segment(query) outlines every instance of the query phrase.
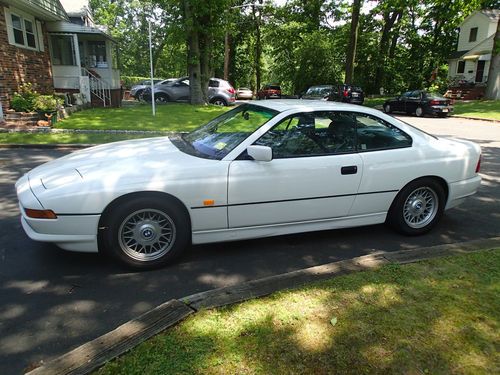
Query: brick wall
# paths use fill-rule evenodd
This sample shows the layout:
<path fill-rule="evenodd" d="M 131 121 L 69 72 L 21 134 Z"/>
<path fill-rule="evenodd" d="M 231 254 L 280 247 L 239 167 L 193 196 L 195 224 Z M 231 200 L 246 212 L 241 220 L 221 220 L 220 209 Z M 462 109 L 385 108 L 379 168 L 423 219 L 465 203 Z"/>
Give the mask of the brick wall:
<path fill-rule="evenodd" d="M 0 2 L 0 100 L 4 111 L 9 108 L 9 103 L 12 96 L 18 89 L 21 84 L 26 83 L 32 83 L 37 91 L 41 93 L 52 93 L 54 88 L 53 85 L 52 72 L 49 51 L 47 32 L 44 24 L 42 22 L 42 26 L 44 37 L 44 52 L 34 51 L 14 46 L 9 43 L 4 9 L 5 5 Z"/>

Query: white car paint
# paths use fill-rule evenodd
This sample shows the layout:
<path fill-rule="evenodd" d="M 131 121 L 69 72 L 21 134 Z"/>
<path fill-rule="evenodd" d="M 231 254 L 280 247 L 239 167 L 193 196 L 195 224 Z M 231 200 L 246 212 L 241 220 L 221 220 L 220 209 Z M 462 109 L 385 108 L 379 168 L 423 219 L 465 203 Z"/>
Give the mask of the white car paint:
<path fill-rule="evenodd" d="M 475 193 L 481 180 L 475 170 L 480 153 L 479 145 L 466 141 L 435 138 L 377 110 L 355 105 L 318 101 L 274 100 L 249 103 L 270 108 L 280 112 L 231 151 L 221 161 L 192 156 L 177 149 L 167 137 L 118 142 L 85 149 L 37 167 L 22 177 L 16 185 L 22 216 L 21 220 L 26 233 L 34 240 L 52 242 L 67 250 L 91 252 L 98 252 L 97 237 L 100 215 L 112 201 L 127 194 L 147 191 L 168 193 L 179 200 L 186 208 L 191 220 L 192 240 L 194 244 L 261 237 L 291 233 L 384 223 L 391 204 L 399 191 L 412 180 L 425 176 L 437 176 L 445 181 L 449 191 L 446 209 L 451 208 L 462 202 L 464 198 Z M 283 118 L 296 112 L 327 111 L 349 111 L 368 114 L 382 119 L 410 135 L 413 141 L 412 146 L 407 148 L 350 153 L 346 154 L 273 160 L 266 162 L 247 160 L 237 160 L 238 156 Z M 53 210 L 57 215 L 57 219 L 34 219 L 27 216 L 24 208 Z M 357 167 L 357 174 L 340 175 L 340 168 L 347 165 Z M 204 200 L 214 200 L 213 206 L 204 206 Z"/>

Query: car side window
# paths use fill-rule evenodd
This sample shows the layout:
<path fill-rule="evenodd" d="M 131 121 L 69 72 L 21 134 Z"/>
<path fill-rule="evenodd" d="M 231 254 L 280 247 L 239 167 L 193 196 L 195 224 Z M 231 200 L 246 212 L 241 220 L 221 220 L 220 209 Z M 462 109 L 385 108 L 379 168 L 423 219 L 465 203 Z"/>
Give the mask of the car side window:
<path fill-rule="evenodd" d="M 219 87 L 219 81 L 214 80 L 210 80 L 209 83 L 209 87 L 213 87 L 215 88 Z"/>
<path fill-rule="evenodd" d="M 359 151 L 370 151 L 395 148 L 409 147 L 412 145 L 412 141 L 411 137 L 396 127 L 383 120 L 373 116 L 365 114 L 356 113 L 355 116 L 356 117 L 357 147 Z"/>
<path fill-rule="evenodd" d="M 417 99 L 417 100 L 421 98 L 421 92 L 419 91 L 414 91 L 410 93 L 409 98 L 412 99 Z"/>
<path fill-rule="evenodd" d="M 302 113 L 293 115 L 284 119 L 260 138 L 255 144 L 271 147 L 273 150 L 273 158 L 285 158 L 315 156 L 354 152 L 355 150 L 355 118 L 348 113 L 336 112 L 315 112 L 311 113 Z"/>

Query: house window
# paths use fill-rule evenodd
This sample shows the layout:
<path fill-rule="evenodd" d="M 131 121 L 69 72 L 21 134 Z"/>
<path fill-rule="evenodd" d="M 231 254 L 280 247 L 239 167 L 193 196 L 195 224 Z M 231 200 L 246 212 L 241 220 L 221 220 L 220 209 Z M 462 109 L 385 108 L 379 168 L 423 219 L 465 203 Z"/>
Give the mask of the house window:
<path fill-rule="evenodd" d="M 77 65 L 76 61 L 73 35 L 51 35 L 50 39 L 51 41 L 51 45 L 52 63 L 55 65 L 68 65 L 72 66 Z"/>
<path fill-rule="evenodd" d="M 475 42 L 477 39 L 478 27 L 475 27 L 470 29 L 469 40 L 469 42 Z"/>
<path fill-rule="evenodd" d="M 23 16 L 19 13 L 8 10 L 4 13 L 6 13 L 8 32 L 9 39 L 9 43 L 15 45 L 31 49 L 37 49 L 37 40 L 38 42 L 37 26 L 33 17 Z"/>
<path fill-rule="evenodd" d="M 103 41 L 88 41 L 88 47 L 89 63 L 90 67 L 95 68 L 107 68 L 108 66 L 106 52 L 106 43 Z"/>
<path fill-rule="evenodd" d="M 458 60 L 457 74 L 463 74 L 465 70 L 465 61 L 463 60 L 459 61 Z"/>

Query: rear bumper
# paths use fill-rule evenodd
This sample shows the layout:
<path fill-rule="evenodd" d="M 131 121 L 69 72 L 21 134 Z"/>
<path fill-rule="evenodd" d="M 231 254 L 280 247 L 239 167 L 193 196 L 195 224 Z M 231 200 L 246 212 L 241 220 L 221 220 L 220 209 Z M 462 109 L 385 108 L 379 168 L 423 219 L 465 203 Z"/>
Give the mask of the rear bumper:
<path fill-rule="evenodd" d="M 448 200 L 445 209 L 449 209 L 457 206 L 463 202 L 466 198 L 476 193 L 481 183 L 481 177 L 478 175 L 474 177 L 466 180 L 463 180 L 449 184 L 449 189 Z"/>
<path fill-rule="evenodd" d="M 437 115 L 448 115 L 453 113 L 453 107 L 449 106 L 429 106 L 427 112 L 428 114 Z"/>

